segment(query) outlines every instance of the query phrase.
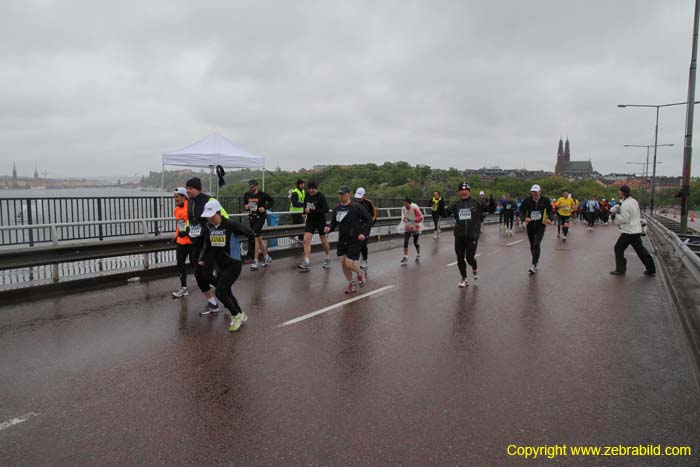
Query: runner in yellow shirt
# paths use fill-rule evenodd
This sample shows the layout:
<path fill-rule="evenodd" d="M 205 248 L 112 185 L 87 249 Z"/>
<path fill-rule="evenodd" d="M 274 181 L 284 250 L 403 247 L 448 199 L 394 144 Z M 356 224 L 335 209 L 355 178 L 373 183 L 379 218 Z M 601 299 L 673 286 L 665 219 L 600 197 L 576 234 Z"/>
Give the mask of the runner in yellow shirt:
<path fill-rule="evenodd" d="M 570 224 L 570 220 L 573 210 L 574 202 L 567 190 L 564 190 L 562 195 L 563 196 L 557 199 L 556 204 L 558 216 L 558 230 L 563 232 L 562 241 L 566 241 L 567 236 Z M 560 235 L 558 232 L 558 238 Z"/>

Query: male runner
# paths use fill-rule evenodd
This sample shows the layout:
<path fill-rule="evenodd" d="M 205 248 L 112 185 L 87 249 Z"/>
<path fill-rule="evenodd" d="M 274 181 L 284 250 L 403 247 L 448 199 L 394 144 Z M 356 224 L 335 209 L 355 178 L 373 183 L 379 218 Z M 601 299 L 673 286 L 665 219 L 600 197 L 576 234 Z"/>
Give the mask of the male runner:
<path fill-rule="evenodd" d="M 363 187 L 359 187 L 356 191 L 355 196 L 355 200 L 365 208 L 372 218 L 372 222 L 362 246 L 361 252 L 360 267 L 363 269 L 367 269 L 368 265 L 367 261 L 368 257 L 368 248 L 367 244 L 371 229 L 377 218 L 377 211 L 374 205 L 366 196 L 366 191 Z"/>
<path fill-rule="evenodd" d="M 531 187 L 531 195 L 524 200 L 522 207 L 529 242 L 532 256 L 532 265 L 528 271 L 531 275 L 536 273 L 541 252 L 540 245 L 544 235 L 545 229 L 547 224 L 551 224 L 551 218 L 553 213 L 551 203 L 549 199 L 541 195 L 541 187 L 536 184 Z"/>
<path fill-rule="evenodd" d="M 262 230 L 266 220 L 266 212 L 272 208 L 274 204 L 273 198 L 268 194 L 259 190 L 257 180 L 251 180 L 248 182 L 250 189 L 244 195 L 244 210 L 249 211 L 249 219 L 250 227 L 254 233 L 254 238 L 249 236 L 248 245 L 248 255 L 253 261 L 249 268 L 254 271 L 258 270 L 260 266 L 265 267 L 272 263 L 272 258 L 269 256 L 266 245 L 262 237 Z M 263 256 L 262 262 L 258 262 L 258 257 L 261 252 Z"/>
<path fill-rule="evenodd" d="M 204 234 L 205 242 L 199 257 L 199 263 L 211 270 L 215 266 L 219 271 L 215 292 L 218 298 L 230 312 L 231 318 L 229 330 L 233 332 L 239 329 L 242 323 L 247 320 L 247 316 L 241 309 L 238 302 L 233 294 L 232 286 L 240 274 L 242 269 L 239 235 L 248 237 L 255 234 L 250 228 L 238 222 L 223 217 L 221 204 L 216 199 L 206 203 L 202 216 L 208 219 L 209 225 Z"/>
<path fill-rule="evenodd" d="M 304 235 L 304 261 L 298 266 L 301 273 L 310 270 L 311 241 L 314 233 L 318 232 L 324 251 L 326 255 L 323 262 L 323 268 L 326 269 L 330 268 L 330 247 L 327 239 L 325 229 L 326 225 L 326 214 L 329 209 L 325 196 L 319 191 L 317 183 L 313 181 L 309 181 L 305 199 L 305 209 L 306 219 Z"/>
<path fill-rule="evenodd" d="M 567 190 L 564 190 L 562 196 L 556 200 L 557 213 L 558 217 L 558 237 L 560 236 L 559 232 L 563 231 L 562 241 L 565 242 L 569 231 L 571 214 L 574 203 Z"/>
<path fill-rule="evenodd" d="M 508 194 L 505 199 L 505 203 L 502 208 L 504 215 L 505 227 L 505 232 L 507 236 L 513 236 L 513 227 L 515 215 L 515 210 L 516 208 L 515 203 L 510 194 Z"/>
<path fill-rule="evenodd" d="M 351 200 L 350 195 L 350 189 L 346 186 L 341 186 L 338 192 L 340 202 L 332 211 L 330 226 L 325 226 L 325 232 L 330 233 L 337 228 L 339 232 L 339 237 L 337 245 L 337 254 L 340 259 L 343 273 L 348 281 L 348 285 L 345 291 L 346 295 L 357 292 L 357 285 L 363 288 L 366 283 L 366 274 L 358 265 L 362 244 L 366 237 L 371 226 L 372 219 L 370 215 L 361 204 Z M 357 282 L 353 279 L 352 272 L 356 272 Z"/>
<path fill-rule="evenodd" d="M 446 210 L 446 216 L 454 216 L 455 220 L 454 234 L 455 238 L 455 252 L 457 256 L 458 266 L 461 277 L 458 287 L 463 288 L 469 284 L 469 280 L 467 274 L 467 262 L 472 268 L 474 281 L 478 280 L 477 263 L 475 256 L 478 244 L 480 233 L 481 215 L 488 207 L 485 201 L 471 198 L 471 190 L 469 184 L 462 182 L 458 187 L 460 200 L 453 202 Z"/>

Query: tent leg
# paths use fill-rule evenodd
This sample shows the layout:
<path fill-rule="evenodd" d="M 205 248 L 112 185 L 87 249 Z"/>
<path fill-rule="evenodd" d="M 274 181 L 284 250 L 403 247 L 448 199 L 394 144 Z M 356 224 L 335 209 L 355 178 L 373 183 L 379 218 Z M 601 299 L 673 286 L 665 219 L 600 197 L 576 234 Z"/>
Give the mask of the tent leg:
<path fill-rule="evenodd" d="M 212 181 L 213 173 L 214 169 L 213 166 L 210 166 L 210 168 L 209 193 L 213 192 L 212 191 Z"/>
<path fill-rule="evenodd" d="M 164 191 L 164 165 L 162 165 L 161 178 L 161 193 L 165 192 Z"/>
<path fill-rule="evenodd" d="M 265 167 L 263 167 L 262 172 L 262 191 L 265 191 Z"/>

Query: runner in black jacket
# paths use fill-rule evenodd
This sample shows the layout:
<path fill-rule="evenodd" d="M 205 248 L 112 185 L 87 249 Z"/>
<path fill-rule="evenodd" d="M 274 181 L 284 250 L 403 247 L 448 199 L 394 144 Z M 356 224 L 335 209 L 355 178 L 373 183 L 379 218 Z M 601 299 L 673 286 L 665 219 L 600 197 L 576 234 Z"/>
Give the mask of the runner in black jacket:
<path fill-rule="evenodd" d="M 359 266 L 358 262 L 363 242 L 369 233 L 372 222 L 372 217 L 361 204 L 351 200 L 350 195 L 350 189 L 346 186 L 341 186 L 338 192 L 340 203 L 333 210 L 331 217 L 331 224 L 324 229 L 326 233 L 339 229 L 339 237 L 337 245 L 337 254 L 340 258 L 343 273 L 348 281 L 348 286 L 344 293 L 351 294 L 357 291 L 357 285 L 364 287 L 366 280 L 366 275 Z M 357 276 L 357 283 L 353 279 L 353 271 Z"/>
<path fill-rule="evenodd" d="M 482 214 L 484 214 L 488 208 L 486 202 L 479 199 L 475 199 L 471 197 L 471 190 L 469 184 L 462 182 L 458 188 L 460 196 L 460 200 L 454 202 L 446 208 L 446 216 L 455 216 L 455 223 L 454 234 L 455 238 L 455 251 L 457 258 L 458 266 L 461 277 L 458 287 L 463 288 L 467 286 L 469 282 L 467 275 L 467 262 L 472 268 L 474 281 L 478 280 L 477 263 L 475 256 L 480 235 Z"/>
<path fill-rule="evenodd" d="M 544 235 L 546 225 L 552 223 L 553 210 L 550 199 L 541 195 L 541 187 L 536 184 L 531 187 L 531 196 L 525 199 L 521 207 L 525 224 L 527 225 L 527 231 L 532 257 L 532 265 L 528 271 L 531 275 L 536 273 L 540 254 L 540 245 Z"/>
<path fill-rule="evenodd" d="M 207 268 L 218 267 L 219 273 L 215 293 L 217 297 L 231 313 L 230 331 L 236 331 L 247 318 L 246 314 L 242 311 L 232 291 L 232 285 L 241 273 L 242 265 L 239 236 L 250 237 L 253 233 L 252 229 L 238 222 L 224 218 L 221 214 L 222 207 L 218 201 L 212 200 L 207 203 L 202 214 L 208 221 L 209 225 L 205 235 L 204 246 L 199 257 L 199 263 Z"/>

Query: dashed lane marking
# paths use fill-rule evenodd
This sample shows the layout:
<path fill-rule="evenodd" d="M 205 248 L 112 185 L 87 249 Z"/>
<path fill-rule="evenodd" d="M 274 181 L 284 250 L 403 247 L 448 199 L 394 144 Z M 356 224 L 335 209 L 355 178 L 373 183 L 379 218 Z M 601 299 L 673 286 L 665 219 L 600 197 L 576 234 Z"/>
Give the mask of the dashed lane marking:
<path fill-rule="evenodd" d="M 371 296 L 393 288 L 393 284 L 388 286 L 385 286 L 378 289 L 352 298 L 307 314 L 298 317 L 278 325 L 278 327 L 282 327 L 297 323 L 306 320 L 348 304 Z"/>
<path fill-rule="evenodd" d="M 0 431 L 7 429 L 13 426 L 24 422 L 28 420 L 33 417 L 39 415 L 33 412 L 29 412 L 29 413 L 6 421 L 1 423 L 0 424 Z"/>
<path fill-rule="evenodd" d="M 524 241 L 524 239 L 519 239 L 521 240 L 517 240 L 506 244 L 506 246 L 511 246 Z"/>

